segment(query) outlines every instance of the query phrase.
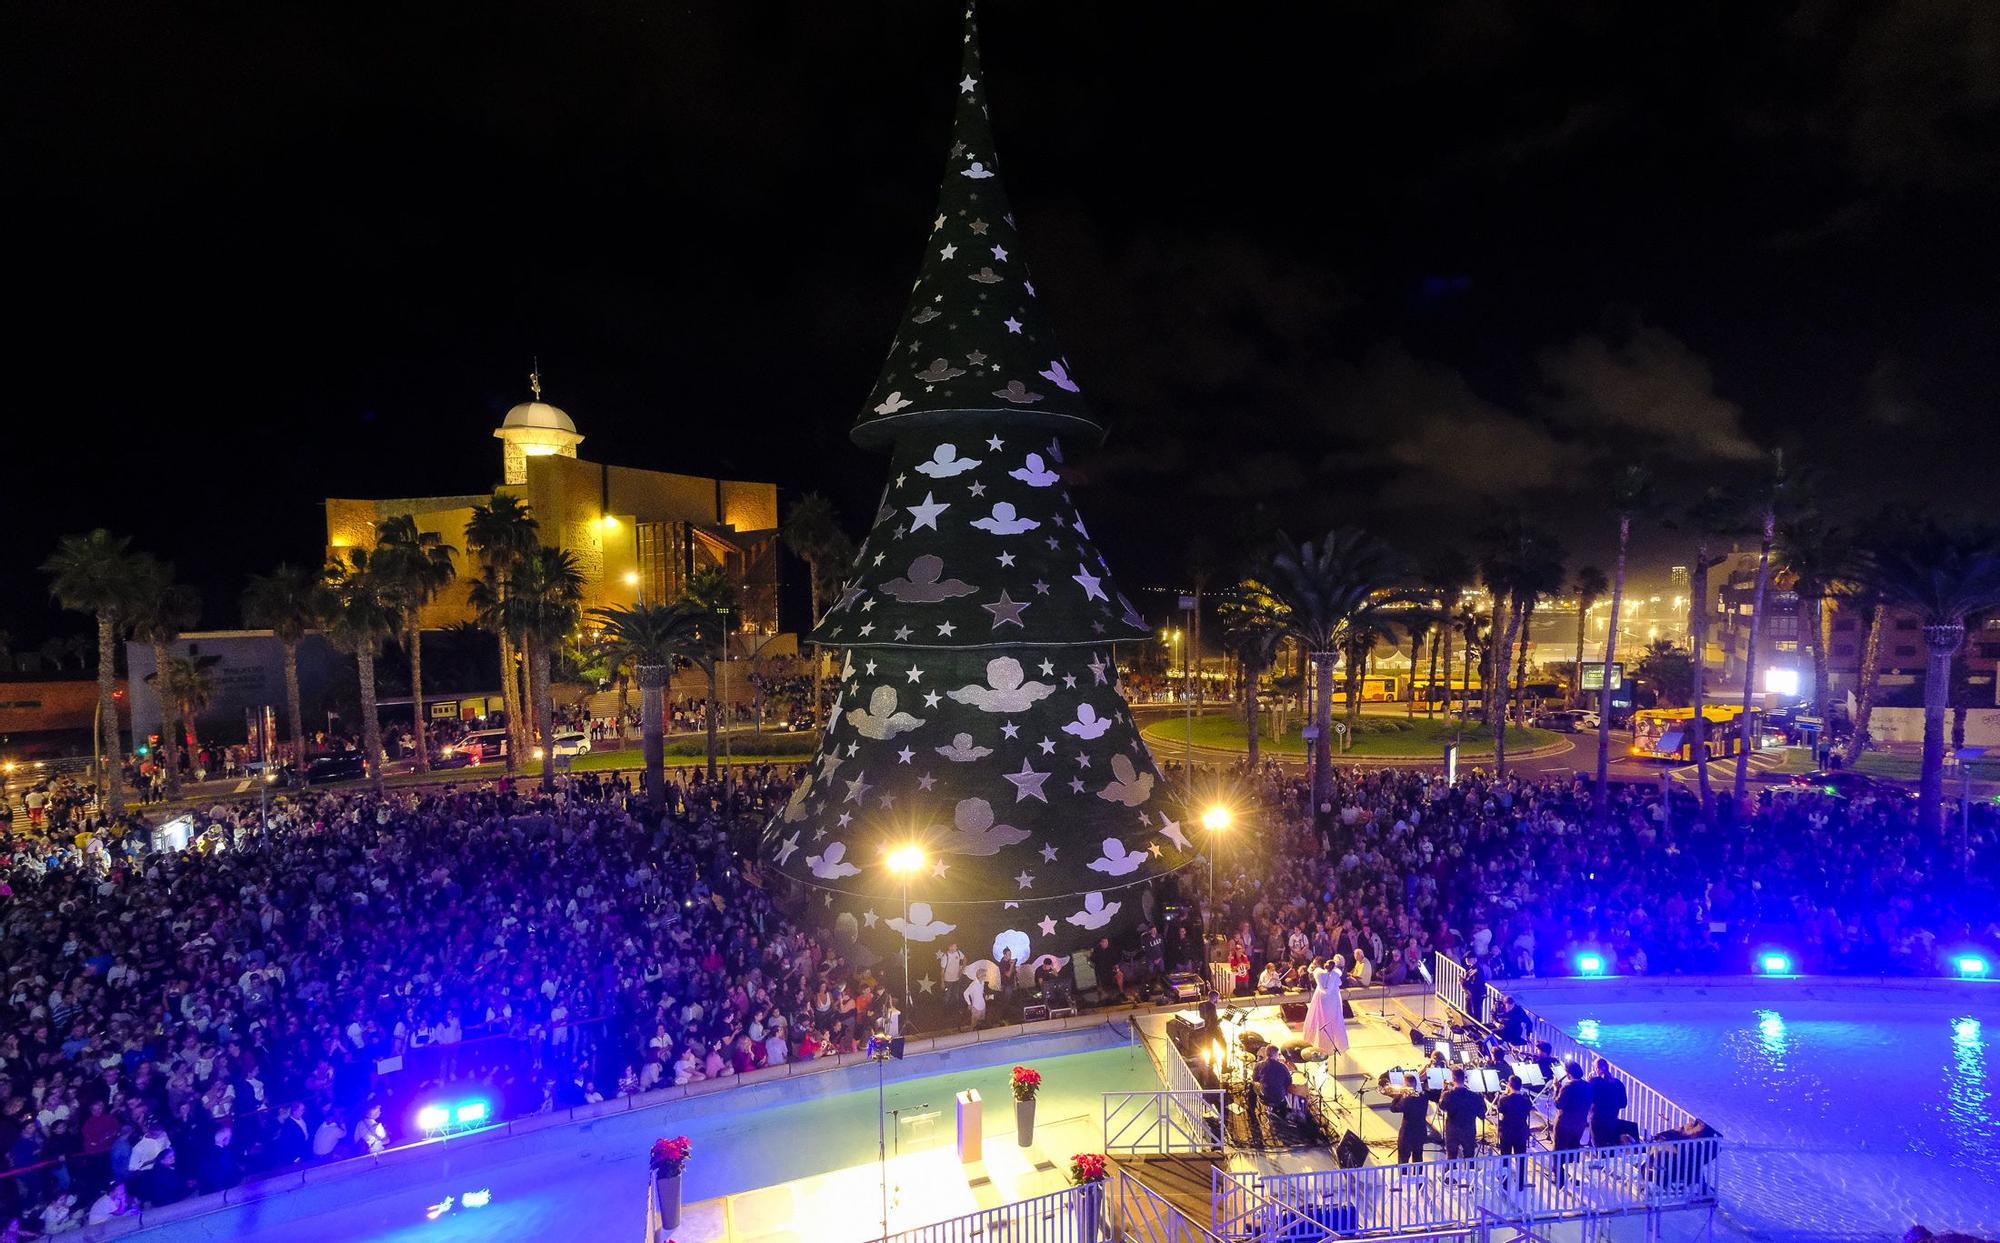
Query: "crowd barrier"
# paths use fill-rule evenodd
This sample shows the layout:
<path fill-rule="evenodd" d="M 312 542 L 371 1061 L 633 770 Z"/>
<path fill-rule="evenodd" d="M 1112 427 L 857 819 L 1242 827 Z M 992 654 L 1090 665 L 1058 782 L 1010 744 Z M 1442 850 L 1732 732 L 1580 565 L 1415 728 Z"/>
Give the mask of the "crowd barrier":
<path fill-rule="evenodd" d="M 1506 1226 L 1521 1229 L 1560 1222 L 1601 1221 L 1614 1217 L 1645 1217 L 1654 1238 L 1659 1213 L 1715 1208 L 1720 1140 L 1705 1138 L 1639 1143 L 1612 1148 L 1539 1151 L 1521 1155 L 1490 1155 L 1406 1165 L 1368 1165 L 1356 1168 L 1250 1176 L 1234 1189 L 1218 1188 L 1217 1205 L 1229 1207 L 1249 1237 L 1266 1238 L 1277 1225 L 1310 1220 L 1322 1233 L 1291 1233 L 1281 1236 L 1307 1243 L 1324 1238 L 1389 1238 Z"/>
<path fill-rule="evenodd" d="M 988 1243 L 992 1240 L 1006 1240 L 1010 1243 L 1107 1243 L 1112 1237 L 1105 1225 L 1103 1185 L 1094 1183 L 1071 1187 L 1018 1202 L 888 1235 L 876 1243 Z"/>
<path fill-rule="evenodd" d="M 1638 1126 L 1642 1136 L 1654 1136 L 1664 1131 L 1684 1129 L 1697 1121 L 1693 1114 L 1606 1057 L 1612 1075 L 1626 1087 L 1628 1102 L 1623 1115 Z M 1530 1042 L 1546 1041 L 1558 1061 L 1579 1063 L 1587 1074 L 1592 1073 L 1601 1053 L 1576 1039 L 1563 1027 L 1547 1020 L 1523 1006 L 1531 1021 Z M 1433 956 L 1434 996 L 1460 1014 L 1471 1018 L 1463 984 L 1463 967 L 1441 953 Z M 1506 995 L 1502 989 L 1489 985 L 1487 1006 L 1489 1014 L 1494 997 Z"/>

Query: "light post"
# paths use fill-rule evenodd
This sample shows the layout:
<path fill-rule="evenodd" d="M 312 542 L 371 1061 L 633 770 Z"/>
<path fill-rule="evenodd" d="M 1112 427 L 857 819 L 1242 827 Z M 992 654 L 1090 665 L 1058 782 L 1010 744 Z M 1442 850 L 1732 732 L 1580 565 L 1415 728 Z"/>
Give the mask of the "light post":
<path fill-rule="evenodd" d="M 924 850 L 914 844 L 907 844 L 892 851 L 886 861 L 889 870 L 900 879 L 902 891 L 902 919 L 904 923 L 902 950 L 903 993 L 906 1000 L 910 997 L 909 956 L 909 928 L 910 910 L 909 891 L 910 877 L 922 868 L 925 862 Z"/>
<path fill-rule="evenodd" d="M 1215 875 L 1216 855 L 1221 837 L 1233 824 L 1233 815 L 1228 807 L 1216 803 L 1203 812 L 1201 819 L 1202 826 L 1209 833 L 1209 898 L 1210 918 L 1214 918 L 1215 906 Z"/>
<path fill-rule="evenodd" d="M 628 571 L 624 576 L 624 581 L 627 586 L 635 589 L 638 606 L 643 608 L 645 604 L 644 582 L 642 576 L 636 571 Z"/>
<path fill-rule="evenodd" d="M 1195 597 L 1183 595 L 1178 600 L 1183 613 L 1182 672 L 1186 727 L 1186 745 L 1185 752 L 1186 778 L 1191 787 L 1193 780 L 1192 748 L 1195 696 L 1195 689 L 1191 672 L 1195 632 L 1194 617 Z"/>
<path fill-rule="evenodd" d="M 890 1055 L 890 1042 L 879 1032 L 871 1036 L 866 1049 L 867 1055 L 877 1066 L 878 1089 L 878 1161 L 880 1180 L 882 1239 L 889 1239 L 889 1184 L 887 1168 L 885 1063 Z"/>

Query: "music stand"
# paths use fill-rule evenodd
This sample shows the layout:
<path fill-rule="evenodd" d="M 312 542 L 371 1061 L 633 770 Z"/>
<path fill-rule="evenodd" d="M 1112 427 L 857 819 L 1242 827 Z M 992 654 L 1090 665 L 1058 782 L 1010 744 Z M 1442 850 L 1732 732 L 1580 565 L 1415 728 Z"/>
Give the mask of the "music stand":
<path fill-rule="evenodd" d="M 1439 1067 L 1431 1067 L 1426 1070 L 1424 1078 L 1426 1091 L 1441 1091 L 1445 1089 L 1449 1081 L 1449 1073 L 1446 1069 Z"/>

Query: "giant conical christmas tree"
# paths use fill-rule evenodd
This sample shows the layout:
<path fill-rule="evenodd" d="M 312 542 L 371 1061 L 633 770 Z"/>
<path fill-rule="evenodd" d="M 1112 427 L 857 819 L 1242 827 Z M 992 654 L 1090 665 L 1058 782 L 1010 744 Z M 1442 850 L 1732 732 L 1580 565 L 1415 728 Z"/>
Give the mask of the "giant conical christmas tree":
<path fill-rule="evenodd" d="M 1106 935 L 1123 938 L 1140 917 L 1140 889 L 1193 861 L 1192 843 L 1164 800 L 1164 787 L 1118 690 L 1111 641 L 1143 638 L 1148 627 L 1111 578 L 1061 475 L 1069 455 L 1103 437 L 1047 324 L 997 169 L 973 13 L 968 10 L 953 145 L 921 271 L 883 371 L 852 434 L 859 445 L 890 450 L 890 479 L 848 582 L 811 639 L 840 651 L 841 692 L 808 779 L 766 831 L 768 860 L 804 890 L 815 916 L 838 922 L 884 958 L 910 948 L 912 982 L 924 992 L 933 950 L 955 939 L 972 959 L 1071 953 Z"/>

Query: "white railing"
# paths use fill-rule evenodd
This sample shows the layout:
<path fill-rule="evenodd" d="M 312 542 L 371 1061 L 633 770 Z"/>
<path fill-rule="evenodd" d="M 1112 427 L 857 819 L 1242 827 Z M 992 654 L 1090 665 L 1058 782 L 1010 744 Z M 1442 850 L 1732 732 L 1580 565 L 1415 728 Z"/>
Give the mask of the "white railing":
<path fill-rule="evenodd" d="M 1205 1225 L 1189 1218 L 1169 1201 L 1127 1171 L 1120 1170 L 1118 1178 L 1111 1220 L 1115 1238 L 1128 1243 L 1224 1243 L 1223 1239 Z"/>
<path fill-rule="evenodd" d="M 1695 1115 L 1606 1058 L 1612 1075 L 1626 1087 L 1628 1102 L 1622 1116 L 1636 1124 L 1643 1138 L 1687 1127 L 1696 1121 Z M 1565 1029 L 1522 1007 L 1531 1019 L 1530 1042 L 1547 1041 L 1558 1061 L 1579 1063 L 1586 1075 L 1594 1073 L 1596 1061 L 1604 1055 L 1570 1035 Z M 1434 995 L 1462 1015 L 1470 1018 L 1463 987 L 1464 968 L 1441 953 L 1434 954 Z M 1488 1011 L 1493 997 L 1504 995 L 1499 989 L 1488 986 Z"/>
<path fill-rule="evenodd" d="M 1220 1153 L 1223 1146 L 1226 1092 L 1217 1089 L 1188 1091 L 1112 1092 L 1103 1093 L 1103 1129 L 1106 1153 L 1123 1156 Z"/>
<path fill-rule="evenodd" d="M 1285 1225 L 1276 1219 L 1281 1208 L 1294 1229 L 1308 1219 L 1323 1234 L 1244 1231 L 1251 1238 L 1296 1238 L 1309 1243 L 1332 1237 L 1395 1236 L 1477 1228 L 1495 1223 L 1516 1226 L 1714 1207 L 1716 1200 L 1719 1140 L 1712 1138 L 1623 1145 L 1615 1148 L 1570 1150 L 1261 1176 L 1253 1192 L 1232 1196 L 1227 1205 L 1248 1225 L 1264 1220 L 1273 1230 Z"/>
<path fill-rule="evenodd" d="M 1463 984 L 1464 968 L 1458 963 L 1440 952 L 1433 954 L 1433 993 L 1436 998 L 1462 1015 L 1470 1015 Z"/>
<path fill-rule="evenodd" d="M 1010 1243 L 1099 1243 L 1112 1237 L 1104 1222 L 1105 1199 L 1102 1184 L 1088 1184 L 893 1234 L 877 1243 L 988 1243 L 992 1240 L 1006 1240 Z"/>

